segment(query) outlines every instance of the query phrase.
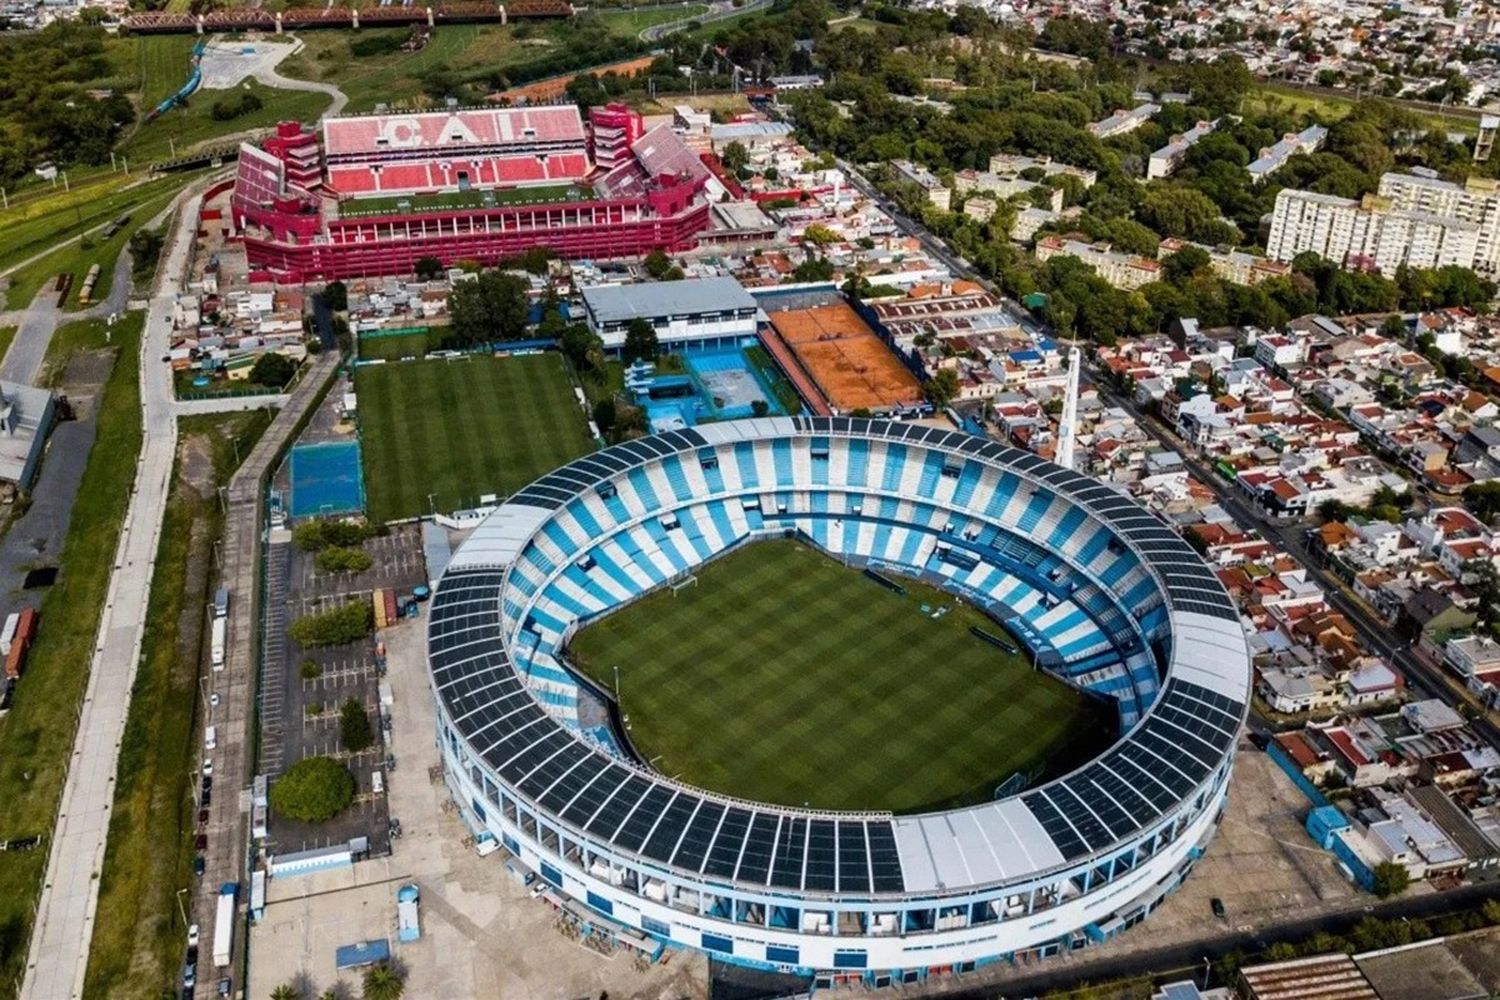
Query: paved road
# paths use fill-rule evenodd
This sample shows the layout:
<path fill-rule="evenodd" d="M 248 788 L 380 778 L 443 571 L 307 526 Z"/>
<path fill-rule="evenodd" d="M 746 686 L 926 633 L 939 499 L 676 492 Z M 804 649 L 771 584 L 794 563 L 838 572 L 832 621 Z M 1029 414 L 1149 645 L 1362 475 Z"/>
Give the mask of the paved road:
<path fill-rule="evenodd" d="M 638 34 L 641 40 L 647 42 L 657 42 L 669 35 L 684 29 L 689 23 L 696 21 L 703 25 L 725 20 L 771 6 L 772 0 L 749 0 L 739 7 L 735 7 L 730 0 L 714 0 L 709 6 L 709 10 L 704 13 L 645 28 Z M 697 6 L 688 4 L 683 6 Z"/>
<path fill-rule="evenodd" d="M 175 457 L 176 440 L 175 401 L 169 369 L 159 362 L 176 294 L 186 270 L 202 196 L 184 192 L 177 224 L 173 226 L 160 266 L 157 294 L 151 299 L 141 345 L 141 387 L 143 418 L 143 446 L 111 576 L 70 764 L 52 837 L 47 870 L 31 940 L 21 997 L 25 1000 L 56 1000 L 81 997 L 97 904 L 98 877 L 103 864 L 121 738 L 126 721 L 149 602 L 149 589 Z"/>

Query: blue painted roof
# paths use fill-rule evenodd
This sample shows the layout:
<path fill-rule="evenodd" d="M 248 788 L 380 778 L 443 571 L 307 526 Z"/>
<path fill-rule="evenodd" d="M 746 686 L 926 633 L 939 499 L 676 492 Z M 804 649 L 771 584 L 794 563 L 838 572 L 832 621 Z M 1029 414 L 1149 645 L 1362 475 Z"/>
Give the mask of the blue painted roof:
<path fill-rule="evenodd" d="M 387 939 L 377 939 L 338 947 L 336 951 L 336 968 L 340 970 L 388 962 L 391 954 Z"/>

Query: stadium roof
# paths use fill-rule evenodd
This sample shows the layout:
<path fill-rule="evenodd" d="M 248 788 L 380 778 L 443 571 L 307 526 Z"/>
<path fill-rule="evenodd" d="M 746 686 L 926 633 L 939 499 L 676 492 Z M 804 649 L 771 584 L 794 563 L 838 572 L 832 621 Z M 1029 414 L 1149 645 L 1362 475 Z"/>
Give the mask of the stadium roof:
<path fill-rule="evenodd" d="M 1108 487 L 1031 454 L 968 435 L 919 425 L 855 419 L 802 417 L 715 423 L 628 442 L 573 462 L 520 491 L 486 520 L 455 555 L 435 597 L 429 621 L 430 665 L 443 710 L 472 750 L 514 793 L 599 843 L 696 876 L 776 889 L 829 894 L 946 894 L 1019 881 L 1116 849 L 1187 805 L 1229 759 L 1248 701 L 1249 656 L 1235 607 L 1211 570 L 1174 531 Z M 507 637 L 500 606 L 527 598 L 506 588 L 506 570 L 562 507 L 596 487 L 670 455 L 718 445 L 812 435 L 858 437 L 938 450 L 980 461 L 1068 499 L 1103 524 L 1146 563 L 1170 609 L 1170 661 L 1159 697 L 1126 737 L 1079 770 L 1006 799 L 941 813 L 896 817 L 886 813 L 830 813 L 743 801 L 698 790 L 604 752 L 547 712 L 511 659 L 513 637 Z"/>
<path fill-rule="evenodd" d="M 581 292 L 587 312 L 596 324 L 627 322 L 636 317 L 652 318 L 749 310 L 754 311 L 757 307 L 756 300 L 734 279 L 726 276 L 675 281 L 586 287 Z"/>
<path fill-rule="evenodd" d="M 329 156 L 346 156 L 416 150 L 440 153 L 446 150 L 530 145 L 536 143 L 584 143 L 587 137 L 578 107 L 571 105 L 536 108 L 503 108 L 400 114 L 383 114 L 330 118 L 323 122 L 324 148 Z"/>

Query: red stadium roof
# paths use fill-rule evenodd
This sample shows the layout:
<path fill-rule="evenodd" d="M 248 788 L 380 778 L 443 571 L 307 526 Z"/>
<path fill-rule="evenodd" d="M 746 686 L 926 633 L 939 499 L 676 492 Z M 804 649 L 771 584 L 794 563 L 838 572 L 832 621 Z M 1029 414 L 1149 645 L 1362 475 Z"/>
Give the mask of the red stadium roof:
<path fill-rule="evenodd" d="M 327 119 L 323 124 L 325 152 L 332 157 L 356 157 L 364 153 L 375 156 L 402 151 L 428 151 L 439 154 L 448 151 L 472 151 L 476 149 L 558 143 L 584 143 L 586 139 L 583 120 L 575 104 L 534 108 L 501 108 L 407 114 L 370 115 Z"/>

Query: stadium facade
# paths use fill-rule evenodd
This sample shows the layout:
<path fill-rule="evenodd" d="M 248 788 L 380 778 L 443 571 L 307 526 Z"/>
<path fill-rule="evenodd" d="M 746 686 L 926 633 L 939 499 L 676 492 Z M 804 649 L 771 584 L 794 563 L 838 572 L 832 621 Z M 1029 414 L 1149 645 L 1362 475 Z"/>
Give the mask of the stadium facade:
<path fill-rule="evenodd" d="M 839 980 L 906 981 L 999 959 L 1025 960 L 1101 941 L 1141 920 L 1190 873 L 1222 816 L 1235 744 L 1249 698 L 1249 655 L 1235 608 L 1213 573 L 1176 533 L 1116 491 L 1035 456 L 976 437 L 907 423 L 802 416 L 717 423 L 622 444 L 566 465 L 509 498 L 455 553 L 438 584 L 429 621 L 430 666 L 447 781 L 468 822 L 531 866 L 551 889 L 627 942 L 642 935 L 750 965 Z M 981 805 L 926 815 L 825 812 L 733 799 L 669 779 L 637 761 L 607 728 L 580 722 L 581 685 L 561 653 L 576 628 L 748 541 L 791 533 L 853 564 L 920 577 L 983 607 L 1026 643 L 1042 668 L 1118 704 L 1121 736 L 1108 750 L 1074 773 Z"/>
<path fill-rule="evenodd" d="M 469 259 L 488 265 L 538 246 L 569 258 L 611 258 L 691 249 L 711 223 L 711 206 L 726 194 L 719 180 L 667 125 L 642 133 L 637 116 L 621 126 L 618 113 L 600 120 L 605 146 L 595 149 L 595 134 L 574 105 L 365 115 L 325 119 L 318 134 L 285 122 L 262 145 L 241 145 L 230 213 L 253 273 L 286 282 L 414 272 L 417 260 L 431 256 L 446 266 Z"/>

